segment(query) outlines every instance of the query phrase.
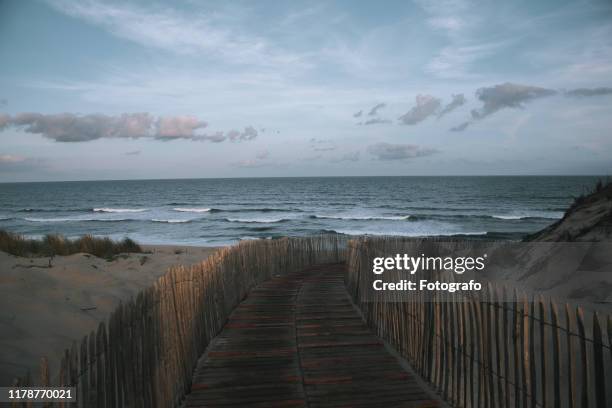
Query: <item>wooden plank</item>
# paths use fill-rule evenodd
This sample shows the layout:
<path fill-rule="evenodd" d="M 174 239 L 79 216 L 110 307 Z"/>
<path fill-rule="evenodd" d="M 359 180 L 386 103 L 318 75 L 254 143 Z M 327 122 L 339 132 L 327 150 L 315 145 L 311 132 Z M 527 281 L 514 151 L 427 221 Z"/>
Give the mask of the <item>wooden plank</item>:
<path fill-rule="evenodd" d="M 49 375 L 49 369 L 48 360 L 46 357 L 42 357 L 40 361 L 40 377 L 41 385 L 44 387 L 48 387 L 50 386 Z M 46 408 L 50 407 L 50 403 L 49 402 L 45 402 L 41 405 Z"/>
<path fill-rule="evenodd" d="M 88 337 L 84 336 L 81 343 L 80 354 L 80 367 L 79 380 L 81 392 L 79 396 L 78 401 L 80 407 L 87 407 L 89 402 L 89 394 L 88 390 L 89 388 L 88 365 L 89 360 L 88 357 L 87 343 Z"/>
<path fill-rule="evenodd" d="M 456 372 L 457 380 L 457 396 L 456 400 L 458 405 L 465 406 L 465 395 L 464 391 L 465 389 L 464 385 L 465 381 L 464 368 L 465 359 L 464 355 L 465 351 L 464 347 L 465 345 L 465 334 L 463 308 L 463 301 L 461 297 L 458 297 L 453 304 L 455 308 L 455 315 L 457 319 L 458 342 L 457 347 L 457 368 Z"/>
<path fill-rule="evenodd" d="M 133 306 L 133 301 L 131 300 L 124 305 L 123 310 L 122 329 L 124 332 L 122 350 L 122 354 L 124 369 L 124 383 L 123 388 L 125 400 L 125 405 L 128 407 L 136 407 L 134 389 L 135 391 L 135 384 L 133 364 L 134 357 L 132 347 L 134 337 L 133 336 L 133 316 L 132 312 Z"/>
<path fill-rule="evenodd" d="M 450 400 L 449 375 L 450 377 L 450 357 L 449 348 L 450 338 L 449 329 L 450 317 L 448 316 L 449 302 L 442 297 L 440 306 L 441 308 L 441 320 L 440 318 L 441 326 L 440 346 L 441 360 L 441 374 L 443 397 L 446 400 Z"/>
<path fill-rule="evenodd" d="M 541 404 L 544 408 L 547 406 L 547 378 L 546 374 L 547 370 L 547 356 L 549 348 L 546 333 L 547 316 L 543 297 L 540 295 L 538 304 L 539 308 L 539 336 L 540 344 L 539 342 L 540 356 L 540 371 L 541 397 L 542 395 Z"/>
<path fill-rule="evenodd" d="M 530 386 L 529 390 L 530 396 L 529 400 L 531 408 L 535 408 L 537 404 L 537 372 L 535 344 L 535 337 L 536 301 L 534 296 L 531 300 L 529 319 L 529 350 L 528 354 L 529 358 L 529 372 Z"/>
<path fill-rule="evenodd" d="M 609 349 L 610 356 L 610 360 L 612 363 L 612 315 L 608 315 L 607 322 L 608 345 Z"/>
<path fill-rule="evenodd" d="M 487 370 L 485 372 L 486 378 L 487 400 L 487 406 L 491 407 L 495 407 L 495 397 L 493 363 L 493 347 L 492 334 L 491 334 L 493 326 L 491 318 L 492 318 L 492 309 L 491 288 L 489 283 L 488 290 L 485 295 L 486 297 L 484 305 L 485 305 L 485 349 L 485 358 Z"/>
<path fill-rule="evenodd" d="M 608 315 L 607 322 L 607 334 L 608 340 L 609 362 L 612 366 L 612 315 Z M 609 399 L 612 399 L 612 390 L 608 389 L 608 395 Z M 609 374 L 612 376 L 612 373 Z"/>
<path fill-rule="evenodd" d="M 70 403 L 69 406 L 73 408 L 78 406 L 79 392 L 78 385 L 79 387 L 79 362 L 78 349 L 76 341 L 73 341 L 70 351 L 69 368 L 69 384 L 72 386 L 77 388 L 76 391 L 77 402 Z"/>
<path fill-rule="evenodd" d="M 561 408 L 561 398 L 560 385 L 561 381 L 560 362 L 561 355 L 560 348 L 560 334 L 558 310 L 556 303 L 552 301 L 550 303 L 552 335 L 552 343 L 553 347 L 552 351 L 553 363 L 553 369 L 552 374 L 553 378 L 552 382 L 553 386 L 553 408 Z"/>
<path fill-rule="evenodd" d="M 105 372 L 106 376 L 105 381 L 108 392 L 106 402 L 108 407 L 120 407 L 117 399 L 116 376 L 117 364 L 115 336 L 116 334 L 115 328 L 117 315 L 115 310 L 109 319 L 108 328 L 108 333 L 106 349 L 108 354 L 106 360 Z"/>
<path fill-rule="evenodd" d="M 185 402 L 185 407 L 206 406 L 243 406 L 258 407 L 331 406 L 375 407 L 386 406 L 437 406 L 438 402 L 423 390 L 412 374 L 405 372 L 394 357 L 390 355 L 375 334 L 366 326 L 352 306 L 344 287 L 342 268 L 318 267 L 303 271 L 290 279 L 275 278 L 257 287 L 242 303 L 251 307 L 235 309 L 231 322 L 238 320 L 242 322 L 259 321 L 261 316 L 266 316 L 266 325 L 244 325 L 226 324 L 193 376 L 192 389 Z M 392 303 L 386 306 L 379 300 L 376 316 L 386 311 L 389 321 L 369 321 L 383 332 L 390 341 L 399 341 L 398 334 L 405 331 L 398 319 L 405 312 Z M 274 308 L 275 298 L 284 292 L 283 306 Z M 346 325 L 347 310 L 352 310 L 354 324 Z M 272 288 L 276 291 L 276 296 L 262 296 L 263 290 Z"/>
<path fill-rule="evenodd" d="M 460 375 L 458 372 L 458 358 L 461 356 L 458 354 L 459 344 L 459 331 L 458 327 L 459 317 L 457 314 L 456 305 L 457 301 L 454 294 L 448 294 L 446 298 L 448 314 L 448 344 L 447 348 L 449 356 L 449 393 L 450 395 L 449 400 L 454 405 L 458 405 L 459 401 L 458 388 L 459 388 L 458 379 Z"/>
<path fill-rule="evenodd" d="M 508 308 L 509 304 L 508 299 L 508 292 L 505 286 L 502 289 L 502 304 L 501 302 L 503 316 L 502 317 L 502 341 L 503 347 L 504 369 L 504 394 L 505 398 L 503 407 L 510 408 L 511 375 L 510 366 L 510 358 L 512 339 L 513 336 L 508 327 L 509 323 L 508 314 Z"/>
<path fill-rule="evenodd" d="M 463 406 L 466 408 L 471 397 L 470 388 L 471 381 L 470 380 L 471 371 L 469 371 L 469 361 L 472 360 L 472 355 L 467 343 L 471 341 L 471 333 L 469 330 L 469 323 L 470 319 L 469 310 L 469 304 L 467 300 L 464 300 L 462 304 L 462 316 L 463 338 L 463 348 L 464 352 L 463 365 Z"/>
<path fill-rule="evenodd" d="M 568 399 L 568 404 L 569 408 L 574 408 L 576 405 L 575 394 L 574 390 L 576 378 L 575 367 L 575 357 L 571 333 L 572 333 L 572 329 L 570 307 L 568 304 L 565 304 L 566 326 L 565 337 L 566 335 L 567 359 L 567 369 L 568 381 L 567 385 Z"/>
<path fill-rule="evenodd" d="M 503 382 L 504 378 L 502 372 L 502 353 L 505 355 L 503 344 L 505 344 L 505 338 L 500 338 L 500 325 L 503 321 L 503 318 L 499 315 L 504 312 L 500 303 L 497 290 L 491 286 L 490 294 L 491 292 L 491 299 L 493 310 L 493 328 L 494 334 L 493 339 L 495 346 L 495 353 L 497 384 L 497 406 L 500 408 L 504 406 L 505 399 L 504 398 L 504 391 Z"/>
<path fill-rule="evenodd" d="M 530 370 L 529 365 L 530 361 L 529 350 L 529 310 L 527 298 L 525 296 L 522 302 L 522 314 L 520 318 L 521 337 L 522 347 L 521 345 L 522 359 L 522 367 L 521 371 L 522 385 L 522 393 L 523 407 L 528 407 L 530 386 Z"/>
<path fill-rule="evenodd" d="M 513 325 L 514 329 L 513 342 L 513 352 L 514 362 L 513 366 L 514 376 L 514 394 L 515 408 L 519 408 L 521 403 L 520 381 L 521 381 L 520 371 L 521 363 L 520 353 L 521 325 L 522 319 L 517 291 L 515 289 L 513 297 Z"/>
<path fill-rule="evenodd" d="M 580 395 L 581 407 L 589 407 L 589 367 L 587 353 L 586 338 L 586 334 L 584 322 L 584 314 L 582 308 L 578 307 L 576 310 L 576 323 L 578 334 L 580 356 L 581 390 Z"/>
<path fill-rule="evenodd" d="M 478 363 L 478 377 L 477 384 L 478 392 L 476 400 L 479 407 L 486 407 L 485 378 L 485 369 L 484 362 L 485 360 L 483 346 L 484 348 L 483 321 L 481 307 L 481 300 L 479 298 L 474 301 L 476 339 L 477 337 L 476 346 L 477 352 L 476 354 Z"/>
<path fill-rule="evenodd" d="M 593 317 L 593 353 L 594 375 L 595 397 L 595 402 L 597 407 L 606 407 L 606 388 L 604 362 L 602 330 L 600 324 L 598 314 L 594 312 Z"/>
<path fill-rule="evenodd" d="M 124 308 L 124 304 L 121 303 L 116 311 L 115 322 L 115 333 L 113 337 L 114 338 L 115 352 L 115 360 L 116 368 L 115 373 L 116 379 L 116 383 L 117 404 L 118 408 L 123 408 L 127 402 L 126 397 L 126 387 L 128 386 L 126 377 L 125 358 L 125 341 L 126 331 L 124 327 L 125 312 Z"/>
<path fill-rule="evenodd" d="M 477 318 L 475 310 L 475 301 L 472 299 L 469 300 L 469 309 L 470 317 L 469 315 L 470 329 L 470 372 L 469 376 L 470 386 L 470 406 L 477 407 L 480 401 L 478 397 L 479 393 L 479 386 L 476 380 L 479 376 L 479 368 L 477 373 L 474 369 L 476 362 L 478 350 L 477 346 L 478 342 L 478 335 L 476 321 Z"/>
<path fill-rule="evenodd" d="M 60 369 L 58 379 L 58 387 L 67 387 L 68 370 L 69 352 L 68 350 L 65 350 L 64 354 L 60 362 Z M 57 405 L 61 408 L 66 408 L 66 401 L 60 401 Z"/>
<path fill-rule="evenodd" d="M 106 396 L 107 392 L 106 385 L 106 375 L 105 370 L 107 354 L 107 346 L 106 331 L 104 322 L 100 322 L 96 335 L 96 372 L 97 406 L 100 408 L 106 407 Z"/>
<path fill-rule="evenodd" d="M 96 366 L 98 358 L 97 359 L 96 340 L 96 335 L 95 331 L 92 331 L 89 336 L 88 341 L 88 366 L 87 366 L 89 382 L 88 388 L 89 396 L 87 406 L 93 408 L 98 408 L 97 391 L 97 377 Z"/>

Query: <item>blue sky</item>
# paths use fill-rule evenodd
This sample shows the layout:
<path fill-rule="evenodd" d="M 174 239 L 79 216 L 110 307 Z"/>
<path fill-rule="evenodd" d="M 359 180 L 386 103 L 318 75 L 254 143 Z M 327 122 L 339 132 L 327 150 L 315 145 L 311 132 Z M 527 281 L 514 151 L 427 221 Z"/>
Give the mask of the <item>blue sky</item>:
<path fill-rule="evenodd" d="M 0 181 L 200 177 L 507 174 L 612 174 L 612 4 L 608 1 L 470 1 L 466 0 L 377 2 L 253 1 L 116 2 L 51 0 L 47 1 L 0 0 Z"/>

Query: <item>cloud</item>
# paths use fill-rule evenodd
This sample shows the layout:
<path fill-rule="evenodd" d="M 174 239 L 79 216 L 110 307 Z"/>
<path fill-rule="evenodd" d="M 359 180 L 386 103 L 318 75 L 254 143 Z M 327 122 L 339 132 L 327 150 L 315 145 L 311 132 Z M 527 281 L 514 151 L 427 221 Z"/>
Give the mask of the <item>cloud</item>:
<path fill-rule="evenodd" d="M 10 125 L 11 118 L 9 115 L 0 113 L 0 131 L 1 131 L 6 127 Z"/>
<path fill-rule="evenodd" d="M 321 139 L 311 138 L 310 140 L 311 148 L 315 151 L 321 152 L 326 151 L 332 151 L 336 149 L 336 146 L 329 140 L 325 139 Z"/>
<path fill-rule="evenodd" d="M 4 172 L 20 172 L 34 170 L 40 170 L 46 168 L 44 160 L 37 158 L 30 158 L 18 155 L 8 154 L 0 154 L 0 170 Z"/>
<path fill-rule="evenodd" d="M 400 123 L 407 125 L 414 125 L 424 120 L 437 112 L 441 105 L 441 100 L 430 95 L 416 95 L 416 105 L 410 111 L 399 117 Z"/>
<path fill-rule="evenodd" d="M 393 122 L 391 120 L 379 118 L 373 118 L 359 124 L 365 125 L 384 124 Z"/>
<path fill-rule="evenodd" d="M 430 18 L 426 21 L 432 28 L 446 31 L 453 32 L 463 29 L 465 26 L 465 22 L 461 19 L 457 17 L 449 16 L 445 16 L 443 17 L 436 17 Z"/>
<path fill-rule="evenodd" d="M 438 53 L 426 66 L 426 72 L 430 73 L 437 77 L 444 79 L 468 79 L 478 77 L 474 69 L 478 61 L 495 54 L 499 53 L 501 49 L 507 46 L 511 42 L 507 41 L 502 42 L 486 43 L 464 43 L 443 47 Z"/>
<path fill-rule="evenodd" d="M 362 116 L 363 112 L 363 110 L 361 110 L 353 114 L 354 119 L 355 118 L 358 118 Z"/>
<path fill-rule="evenodd" d="M 299 160 L 308 162 L 312 161 L 316 161 L 319 160 L 323 158 L 323 155 L 321 154 L 316 154 L 318 155 L 304 157 Z"/>
<path fill-rule="evenodd" d="M 25 157 L 15 155 L 3 154 L 1 155 L 0 156 L 0 163 L 3 164 L 10 164 L 21 163 L 27 160 Z"/>
<path fill-rule="evenodd" d="M 386 104 L 384 103 L 380 103 L 371 108 L 371 109 L 368 114 L 369 116 L 373 116 L 377 114 L 379 112 L 377 111 L 386 107 Z"/>
<path fill-rule="evenodd" d="M 577 97 L 588 97 L 597 96 L 612 95 L 612 88 L 606 87 L 599 87 L 597 88 L 579 88 L 567 91 L 565 93 L 566 96 Z"/>
<path fill-rule="evenodd" d="M 8 105 L 8 100 L 4 98 L 0 98 L 0 106 L 4 106 Z"/>
<path fill-rule="evenodd" d="M 206 13 L 181 12 L 177 8 L 128 4 L 124 2 L 111 3 L 95 0 L 47 0 L 55 9 L 66 15 L 83 20 L 88 23 L 101 27 L 114 36 L 131 41 L 146 47 L 157 49 L 180 55 L 204 55 L 231 63 L 267 66 L 289 65 L 294 66 L 302 62 L 302 56 L 275 47 L 264 38 L 247 32 L 244 26 L 248 25 L 250 21 L 240 21 L 236 15 L 229 15 L 220 10 Z M 240 24 L 227 24 L 238 20 Z"/>
<path fill-rule="evenodd" d="M 204 128 L 208 125 L 205 121 L 202 121 L 195 117 L 191 116 L 175 116 L 173 117 L 162 117 L 158 119 L 157 124 L 156 138 L 170 140 L 178 138 L 192 138 L 196 130 Z"/>
<path fill-rule="evenodd" d="M 270 155 L 268 150 L 264 150 L 259 152 L 258 152 L 256 156 L 257 159 L 262 160 L 267 159 L 269 156 Z"/>
<path fill-rule="evenodd" d="M 465 122 L 459 125 L 455 126 L 450 129 L 452 131 L 459 132 L 465 130 L 470 124 L 469 120 L 468 122 Z"/>
<path fill-rule="evenodd" d="M 522 108 L 525 103 L 536 99 L 553 95 L 557 93 L 555 90 L 532 86 L 509 83 L 505 83 L 489 87 L 485 87 L 481 88 L 476 91 L 476 96 L 484 105 L 478 110 L 472 110 L 472 115 L 473 119 L 481 119 L 505 108 Z"/>
<path fill-rule="evenodd" d="M 338 162 L 353 161 L 359 161 L 360 157 L 360 152 L 358 151 L 354 151 L 356 152 L 349 152 L 335 159 L 334 161 Z"/>
<path fill-rule="evenodd" d="M 214 143 L 220 143 L 226 140 L 227 138 L 224 134 L 223 132 L 216 132 L 212 134 L 206 134 L 202 135 L 194 136 L 192 140 L 197 141 L 208 141 Z"/>
<path fill-rule="evenodd" d="M 257 168 L 261 167 L 275 165 L 267 160 L 270 155 L 268 150 L 261 150 L 256 154 L 255 159 L 248 159 L 233 163 L 233 166 L 237 167 L 246 168 Z"/>
<path fill-rule="evenodd" d="M 438 119 L 445 115 L 451 112 L 457 108 L 465 104 L 466 103 L 466 99 L 463 94 L 459 94 L 455 95 L 452 95 L 452 100 L 442 109 L 438 115 Z"/>
<path fill-rule="evenodd" d="M 473 121 L 482 119 L 495 113 L 500 110 L 507 108 L 523 108 L 524 104 L 533 100 L 557 94 L 557 91 L 540 87 L 510 83 L 507 82 L 496 86 L 479 88 L 475 94 L 478 100 L 483 103 L 482 107 L 471 111 L 472 120 L 463 123 L 450 129 L 452 131 L 464 131 Z"/>
<path fill-rule="evenodd" d="M 402 160 L 428 156 L 432 155 L 438 152 L 438 150 L 431 148 L 424 148 L 417 145 L 407 144 L 399 144 L 377 143 L 379 144 L 370 145 L 367 149 L 368 153 L 376 157 L 377 160 Z"/>
<path fill-rule="evenodd" d="M 268 164 L 259 160 L 247 159 L 248 160 L 244 160 L 234 163 L 234 166 L 244 168 L 255 168 L 262 167 L 267 165 Z"/>
<path fill-rule="evenodd" d="M 140 150 L 137 150 L 133 151 L 129 151 L 125 153 L 125 155 L 132 156 L 138 155 L 142 152 Z"/>
<path fill-rule="evenodd" d="M 150 137 L 154 136 L 153 124 L 155 119 L 146 113 L 124 114 L 120 116 L 110 116 L 99 114 L 80 116 L 68 113 L 48 115 L 37 113 L 21 113 L 12 117 L 10 124 L 14 127 L 21 128 L 28 133 L 39 134 L 59 142 L 78 142 L 89 141 L 104 138 L 129 138 Z"/>
<path fill-rule="evenodd" d="M 197 141 L 208 141 L 217 143 L 227 140 L 236 142 L 253 140 L 259 135 L 253 126 L 248 126 L 241 132 L 237 130 L 231 130 L 225 133 L 219 132 L 208 134 L 197 132 L 208 126 L 207 122 L 201 120 L 196 117 L 187 115 L 155 117 L 147 113 L 126 113 L 116 116 L 98 114 L 78 115 L 70 113 L 54 114 L 47 115 L 38 113 L 22 113 L 12 116 L 0 115 L 0 130 L 9 127 L 20 129 L 28 133 L 38 134 L 58 142 L 83 142 L 108 138 L 148 138 L 165 141 L 181 139 Z"/>
<path fill-rule="evenodd" d="M 255 139 L 258 135 L 257 130 L 252 126 L 248 126 L 241 132 L 235 130 L 231 130 L 224 135 L 231 141 L 235 142 L 244 141 L 249 141 Z"/>

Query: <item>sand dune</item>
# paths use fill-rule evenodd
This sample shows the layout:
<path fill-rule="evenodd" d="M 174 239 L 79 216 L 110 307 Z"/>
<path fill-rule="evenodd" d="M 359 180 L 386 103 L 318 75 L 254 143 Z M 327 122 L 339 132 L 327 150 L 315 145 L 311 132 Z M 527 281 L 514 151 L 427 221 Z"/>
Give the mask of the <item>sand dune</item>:
<path fill-rule="evenodd" d="M 585 196 L 580 197 L 565 213 L 562 219 L 554 223 L 548 227 L 528 237 L 526 240 L 530 241 L 553 242 L 600 242 L 604 241 L 608 242 L 612 241 L 612 182 L 605 185 L 599 185 L 595 191 Z"/>
<path fill-rule="evenodd" d="M 23 375 L 28 369 L 37 374 L 40 356 L 48 355 L 54 373 L 58 363 L 55 357 L 60 356 L 64 348 L 74 340 L 79 340 L 108 316 L 121 300 L 126 300 L 141 289 L 149 286 L 173 264 L 196 264 L 213 252 L 216 248 L 173 246 L 152 246 L 143 248 L 151 253 L 121 255 L 111 262 L 86 254 L 77 254 L 53 259 L 49 268 L 49 258 L 19 258 L 0 251 L 0 386 L 9 385 L 16 374 Z"/>

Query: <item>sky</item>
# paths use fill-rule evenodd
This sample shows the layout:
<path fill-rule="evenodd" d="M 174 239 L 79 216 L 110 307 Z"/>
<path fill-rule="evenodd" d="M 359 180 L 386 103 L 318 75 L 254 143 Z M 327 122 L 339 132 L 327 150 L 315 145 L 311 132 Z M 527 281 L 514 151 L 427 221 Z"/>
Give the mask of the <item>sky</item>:
<path fill-rule="evenodd" d="M 612 1 L 473 1 L 467 0 L 417 1 L 142 1 L 0 0 L 0 182 L 114 179 L 299 176 L 612 174 Z"/>

